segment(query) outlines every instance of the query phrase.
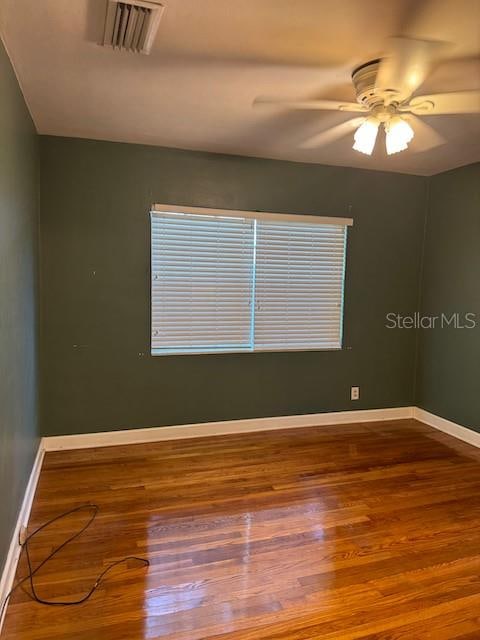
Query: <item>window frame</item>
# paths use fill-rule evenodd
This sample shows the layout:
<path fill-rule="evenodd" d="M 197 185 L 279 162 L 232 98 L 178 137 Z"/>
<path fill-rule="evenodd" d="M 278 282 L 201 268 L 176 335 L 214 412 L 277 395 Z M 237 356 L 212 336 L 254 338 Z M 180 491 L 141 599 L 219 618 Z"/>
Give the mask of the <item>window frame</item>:
<path fill-rule="evenodd" d="M 343 350 L 345 297 L 346 263 L 347 258 L 348 228 L 353 226 L 353 219 L 342 217 L 279 213 L 208 208 L 160 204 L 153 204 L 150 210 L 150 349 L 150 356 L 178 356 L 244 353 L 251 354 L 257 353 L 324 352 L 339 351 Z M 217 348 L 192 348 L 184 350 L 170 349 L 159 349 L 153 346 L 153 271 L 152 260 L 153 256 L 152 239 L 152 217 L 163 214 L 181 214 L 232 218 L 235 217 L 259 221 L 264 220 L 275 222 L 291 223 L 303 223 L 340 226 L 344 226 L 343 241 L 343 260 L 341 278 L 341 289 L 339 323 L 339 347 L 324 347 L 288 348 L 255 348 L 254 341 L 250 347 L 227 349 L 221 347 Z M 252 282 L 253 292 L 255 295 L 255 267 Z M 255 297 L 253 295 L 251 303 L 253 317 L 254 311 Z M 253 324 L 250 329 L 254 333 L 255 329 Z"/>

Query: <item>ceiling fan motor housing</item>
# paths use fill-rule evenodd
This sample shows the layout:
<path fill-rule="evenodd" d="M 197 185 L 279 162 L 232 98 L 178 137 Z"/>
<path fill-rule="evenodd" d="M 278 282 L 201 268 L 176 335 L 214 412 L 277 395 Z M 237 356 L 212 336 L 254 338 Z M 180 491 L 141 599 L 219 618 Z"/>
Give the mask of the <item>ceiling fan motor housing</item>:
<path fill-rule="evenodd" d="M 352 74 L 352 81 L 354 85 L 356 93 L 357 101 L 361 104 L 370 109 L 383 105 L 383 98 L 379 95 L 375 93 L 375 84 L 380 62 L 380 60 L 378 59 L 369 62 L 355 69 Z"/>

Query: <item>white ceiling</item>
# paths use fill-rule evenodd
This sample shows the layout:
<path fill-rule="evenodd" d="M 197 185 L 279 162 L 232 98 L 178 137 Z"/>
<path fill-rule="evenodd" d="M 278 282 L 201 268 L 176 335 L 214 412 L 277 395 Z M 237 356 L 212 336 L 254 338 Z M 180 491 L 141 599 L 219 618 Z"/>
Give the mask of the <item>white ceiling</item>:
<path fill-rule="evenodd" d="M 408 151 L 387 158 L 381 143 L 370 158 L 352 150 L 352 135 L 317 149 L 302 149 L 299 144 L 314 134 L 352 117 L 348 114 L 312 111 L 292 112 L 277 108 L 252 108 L 252 100 L 259 95 L 338 98 L 342 100 L 355 100 L 350 78 L 352 68 L 383 54 L 388 37 L 399 33 L 453 43 L 418 93 L 427 93 L 480 88 L 480 0 L 164 0 L 166 8 L 151 56 L 112 51 L 97 44 L 102 40 L 106 0 L 0 0 L 0 24 L 3 37 L 39 133 L 139 143 L 263 157 L 397 171 L 427 175 L 480 160 L 480 115 L 432 116 L 424 119 L 444 135 L 448 143 L 432 150 L 415 153 L 415 138 Z"/>

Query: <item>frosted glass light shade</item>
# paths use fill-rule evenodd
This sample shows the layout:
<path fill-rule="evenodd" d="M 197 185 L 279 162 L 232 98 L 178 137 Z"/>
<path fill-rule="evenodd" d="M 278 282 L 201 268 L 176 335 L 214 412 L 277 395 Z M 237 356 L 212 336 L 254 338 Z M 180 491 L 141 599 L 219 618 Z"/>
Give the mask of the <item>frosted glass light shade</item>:
<path fill-rule="evenodd" d="M 386 131 L 386 146 L 387 154 L 390 155 L 401 151 L 407 149 L 409 142 L 414 138 L 414 131 L 408 123 L 399 116 L 395 116 L 385 125 Z"/>
<path fill-rule="evenodd" d="M 354 135 L 354 142 L 353 149 L 358 151 L 367 155 L 371 155 L 373 151 L 375 144 L 379 126 L 380 123 L 378 119 L 374 117 L 369 117 L 364 121 L 356 131 Z"/>

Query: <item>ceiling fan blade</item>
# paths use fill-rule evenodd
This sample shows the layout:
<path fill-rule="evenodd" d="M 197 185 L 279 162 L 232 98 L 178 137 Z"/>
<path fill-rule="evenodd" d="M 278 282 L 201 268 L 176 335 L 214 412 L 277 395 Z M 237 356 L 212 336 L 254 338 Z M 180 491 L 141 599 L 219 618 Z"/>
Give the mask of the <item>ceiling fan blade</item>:
<path fill-rule="evenodd" d="M 446 139 L 436 131 L 433 127 L 414 115 L 410 114 L 406 116 L 401 116 L 406 120 L 407 120 L 414 130 L 414 137 L 411 148 L 415 152 L 419 152 L 426 151 L 446 143 Z"/>
<path fill-rule="evenodd" d="M 404 106 L 401 110 L 407 110 L 418 115 L 440 115 L 451 114 L 474 113 L 480 113 L 480 90 L 474 90 L 470 91 L 465 91 L 417 96 L 412 99 L 409 104 Z"/>
<path fill-rule="evenodd" d="M 366 112 L 367 110 L 364 106 L 357 103 L 328 100 L 299 100 L 270 97 L 263 97 L 261 96 L 254 99 L 253 106 L 276 106 L 276 107 L 299 110 L 336 110 L 350 112 Z"/>
<path fill-rule="evenodd" d="M 299 145 L 301 148 L 308 149 L 317 147 L 327 145 L 355 130 L 364 122 L 365 117 L 357 117 L 327 129 L 309 138 Z"/>
<path fill-rule="evenodd" d="M 412 94 L 425 80 L 430 70 L 434 58 L 445 45 L 439 42 L 402 37 L 390 38 L 390 52 L 381 60 L 375 84 L 375 93 L 385 98 L 386 105 L 392 102 L 402 102 L 409 98 Z"/>
<path fill-rule="evenodd" d="M 406 36 L 428 40 L 442 41 L 449 44 L 445 51 L 448 58 L 474 57 L 478 55 L 480 14 L 480 3 L 476 0 L 412 0 L 406 2 L 402 17 L 399 25 L 400 33 Z M 442 57 L 444 52 L 440 52 Z"/>

